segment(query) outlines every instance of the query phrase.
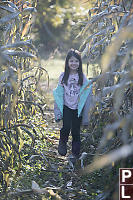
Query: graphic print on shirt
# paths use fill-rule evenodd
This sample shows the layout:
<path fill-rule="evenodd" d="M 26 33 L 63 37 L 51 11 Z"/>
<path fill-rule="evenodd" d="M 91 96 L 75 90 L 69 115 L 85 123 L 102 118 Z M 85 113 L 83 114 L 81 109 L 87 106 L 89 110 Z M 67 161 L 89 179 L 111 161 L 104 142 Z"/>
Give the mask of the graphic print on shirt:
<path fill-rule="evenodd" d="M 77 109 L 78 104 L 78 100 L 80 89 L 80 85 L 78 83 L 78 78 L 79 80 L 78 74 L 73 74 L 75 75 L 70 75 L 68 79 L 68 83 L 66 86 L 64 83 L 64 104 L 70 108 L 73 109 Z"/>
<path fill-rule="evenodd" d="M 68 85 L 68 89 L 66 94 L 72 97 L 73 96 L 80 94 L 79 93 L 79 87 L 77 87 L 77 82 L 75 78 L 73 78 L 69 81 Z"/>

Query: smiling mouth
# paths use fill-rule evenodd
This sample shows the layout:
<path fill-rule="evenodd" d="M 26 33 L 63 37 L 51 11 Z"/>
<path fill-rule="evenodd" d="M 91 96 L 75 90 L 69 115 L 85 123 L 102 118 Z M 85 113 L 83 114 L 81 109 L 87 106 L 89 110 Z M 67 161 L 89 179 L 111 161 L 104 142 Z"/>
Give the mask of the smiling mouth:
<path fill-rule="evenodd" d="M 72 66 L 70 67 L 77 68 L 77 66 L 76 66 Z"/>

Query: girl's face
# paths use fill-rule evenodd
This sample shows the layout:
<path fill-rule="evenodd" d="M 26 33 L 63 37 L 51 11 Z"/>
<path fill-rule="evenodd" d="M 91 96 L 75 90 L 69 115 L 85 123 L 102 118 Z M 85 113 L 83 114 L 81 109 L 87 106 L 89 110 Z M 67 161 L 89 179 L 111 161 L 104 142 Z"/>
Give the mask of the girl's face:
<path fill-rule="evenodd" d="M 77 70 L 79 67 L 79 61 L 76 57 L 72 56 L 68 61 L 68 65 L 70 70 L 70 74 L 72 71 L 73 73 L 77 72 Z"/>

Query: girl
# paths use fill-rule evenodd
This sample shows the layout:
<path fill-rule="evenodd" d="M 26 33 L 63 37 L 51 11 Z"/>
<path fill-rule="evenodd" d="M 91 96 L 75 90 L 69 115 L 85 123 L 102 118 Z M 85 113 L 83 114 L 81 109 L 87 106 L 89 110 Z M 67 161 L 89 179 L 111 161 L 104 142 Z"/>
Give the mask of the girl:
<path fill-rule="evenodd" d="M 80 138 L 80 130 L 81 120 L 83 125 L 88 125 L 88 113 L 90 108 L 90 104 L 92 93 L 92 86 L 89 82 L 85 76 L 82 71 L 82 62 L 80 54 L 77 50 L 72 49 L 68 51 L 65 62 L 65 71 L 61 74 L 59 78 L 59 82 L 57 87 L 53 92 L 55 102 L 54 104 L 54 108 L 55 120 L 58 121 L 62 119 L 63 119 L 63 126 L 61 130 L 60 131 L 60 137 L 58 149 L 58 153 L 63 156 L 65 156 L 67 152 L 67 145 L 68 137 L 71 130 L 72 138 L 72 153 L 74 157 L 78 158 L 80 153 L 80 147 L 81 143 Z"/>

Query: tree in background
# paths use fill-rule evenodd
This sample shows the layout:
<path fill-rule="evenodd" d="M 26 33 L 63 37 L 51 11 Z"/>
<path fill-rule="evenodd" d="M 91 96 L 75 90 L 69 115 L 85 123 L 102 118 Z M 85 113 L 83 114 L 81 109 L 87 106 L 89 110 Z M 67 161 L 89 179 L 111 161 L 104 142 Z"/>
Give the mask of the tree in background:
<path fill-rule="evenodd" d="M 41 45 L 45 48 L 43 49 L 45 53 L 50 51 L 58 47 L 61 51 L 64 50 L 68 50 L 68 48 L 73 47 L 77 48 L 78 49 L 80 45 L 80 41 L 75 39 L 77 34 L 81 29 L 82 23 L 81 25 L 81 20 L 86 19 L 88 14 L 87 15 L 88 5 L 90 4 L 84 4 L 84 1 L 77 1 L 79 0 L 74 1 L 66 0 L 65 1 L 59 0 L 53 0 L 45 1 L 41 0 L 38 2 L 37 9 L 38 12 L 36 20 L 36 24 L 34 28 L 35 38 L 37 46 L 41 43 Z"/>

